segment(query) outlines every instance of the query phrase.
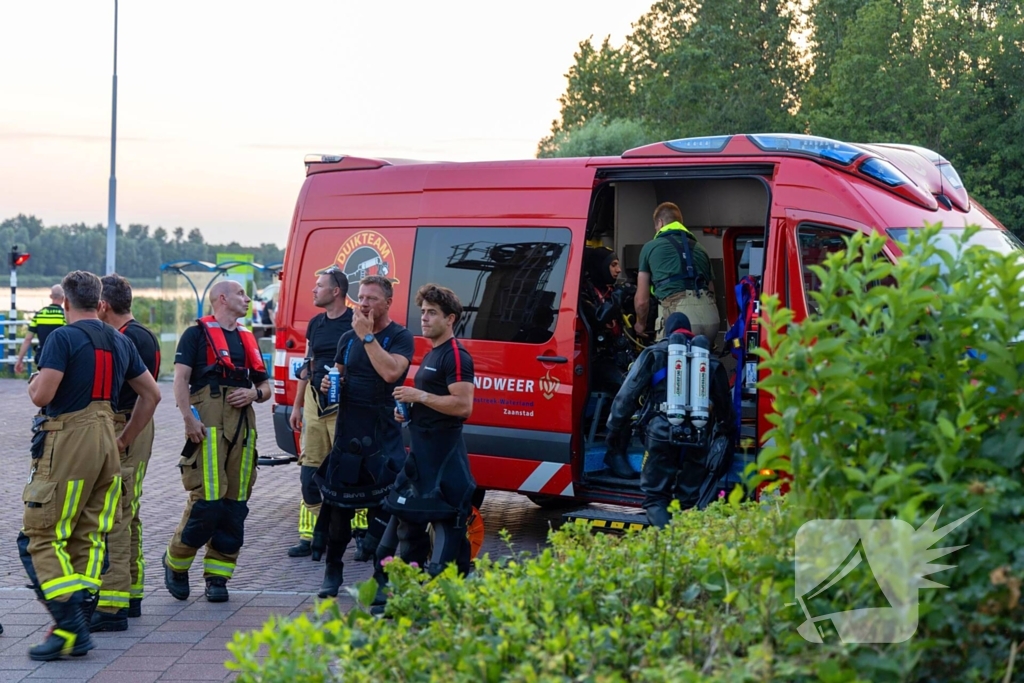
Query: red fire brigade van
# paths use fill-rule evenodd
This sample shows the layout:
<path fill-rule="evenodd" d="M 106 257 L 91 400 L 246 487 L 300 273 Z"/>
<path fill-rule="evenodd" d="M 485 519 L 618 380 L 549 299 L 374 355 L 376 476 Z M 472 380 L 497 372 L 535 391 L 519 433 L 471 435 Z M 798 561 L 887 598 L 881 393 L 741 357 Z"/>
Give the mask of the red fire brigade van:
<path fill-rule="evenodd" d="M 809 267 L 843 245 L 842 237 L 857 232 L 881 231 L 889 237 L 887 255 L 896 259 L 908 231 L 939 220 L 951 232 L 973 223 L 984 228 L 973 239 L 1003 251 L 1021 248 L 1016 239 L 970 197 L 950 162 L 930 150 L 904 145 L 852 144 L 798 134 L 706 136 L 651 144 L 614 157 L 459 163 L 418 162 L 335 156 L 306 157 L 307 178 L 298 197 L 286 251 L 276 332 L 274 416 L 278 446 L 294 454 L 298 437 L 287 426 L 295 388 L 294 369 L 303 356 L 306 324 L 315 313 L 311 291 L 318 271 L 335 263 L 349 276 L 351 298 L 365 274 L 385 274 L 395 285 L 391 317 L 418 334 L 421 327 L 413 296 L 422 284 L 434 281 L 455 290 L 466 310 L 456 332 L 476 363 L 475 406 L 464 432 L 474 475 L 481 488 L 521 492 L 542 505 L 560 499 L 639 504 L 638 480 L 616 478 L 603 468 L 603 430 L 611 396 L 591 391 L 593 334 L 578 311 L 585 244 L 599 241 L 618 252 L 625 276 L 635 278 L 641 246 L 654 237 L 652 212 L 660 202 L 673 201 L 711 258 L 722 325 L 716 348 L 723 348 L 723 335 L 740 313 L 733 294 L 737 282 L 747 275 L 802 316 L 815 306 L 809 293 L 820 285 Z M 768 425 L 769 398 L 748 382 L 743 393 L 743 438 L 733 475 L 754 457 Z M 418 337 L 409 383 L 429 345 Z M 748 349 L 761 343 L 755 318 L 746 331 Z M 630 459 L 638 470 L 643 447 L 634 440 Z"/>

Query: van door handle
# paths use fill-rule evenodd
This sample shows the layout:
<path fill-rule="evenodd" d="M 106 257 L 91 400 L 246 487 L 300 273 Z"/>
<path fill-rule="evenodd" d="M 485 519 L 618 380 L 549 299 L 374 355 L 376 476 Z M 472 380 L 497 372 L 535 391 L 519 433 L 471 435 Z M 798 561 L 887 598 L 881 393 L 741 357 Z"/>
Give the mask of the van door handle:
<path fill-rule="evenodd" d="M 568 362 L 568 358 L 561 356 L 550 356 L 542 355 L 537 357 L 537 361 L 545 362 L 563 364 Z"/>

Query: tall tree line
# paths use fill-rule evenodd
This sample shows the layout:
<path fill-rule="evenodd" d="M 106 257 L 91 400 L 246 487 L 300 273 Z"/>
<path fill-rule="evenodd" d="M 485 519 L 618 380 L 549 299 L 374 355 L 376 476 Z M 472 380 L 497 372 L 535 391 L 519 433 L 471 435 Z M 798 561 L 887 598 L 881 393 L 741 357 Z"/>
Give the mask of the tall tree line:
<path fill-rule="evenodd" d="M 60 277 L 75 268 L 100 273 L 105 272 L 106 254 L 106 226 L 88 226 L 83 223 L 46 227 L 38 217 L 20 215 L 0 222 L 0 248 L 8 252 L 13 244 L 32 256 L 19 270 L 19 275 L 35 276 Z M 245 247 L 236 242 L 224 244 L 207 244 L 198 227 L 187 231 L 179 226 L 170 232 L 159 226 L 151 232 L 148 225 L 132 224 L 125 230 L 119 226 L 116 250 L 117 273 L 129 278 L 154 279 L 159 276 L 161 263 L 186 259 L 215 261 L 217 253 L 251 253 L 256 262 L 266 264 L 283 260 L 283 249 L 271 243 Z"/>
<path fill-rule="evenodd" d="M 804 3 L 781 0 L 661 0 L 633 24 L 633 30 L 621 46 L 582 41 L 567 74 L 568 87 L 560 99 L 561 115 L 538 147 L 538 156 L 579 156 L 613 154 L 654 141 L 715 134 L 770 132 L 808 133 L 853 142 L 896 142 L 921 145 L 941 153 L 954 164 L 972 195 L 1009 228 L 1024 234 L 1024 10 L 1016 0 L 814 0 Z"/>

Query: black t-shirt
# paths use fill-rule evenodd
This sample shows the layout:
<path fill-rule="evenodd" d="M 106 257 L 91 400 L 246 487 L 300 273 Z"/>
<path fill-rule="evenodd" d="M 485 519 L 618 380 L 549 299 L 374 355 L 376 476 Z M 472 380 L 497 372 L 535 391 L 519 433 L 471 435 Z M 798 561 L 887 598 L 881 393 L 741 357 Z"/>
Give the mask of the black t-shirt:
<path fill-rule="evenodd" d="M 159 342 L 155 335 L 147 328 L 136 320 L 132 319 L 119 331 L 132 342 L 148 371 L 157 379 L 159 371 L 159 357 L 160 351 Z M 134 406 L 137 398 L 137 394 L 126 381 L 120 391 L 120 397 L 115 409 L 120 411 L 131 410 Z"/>
<path fill-rule="evenodd" d="M 373 367 L 361 338 L 353 330 L 345 333 L 339 341 L 334 362 L 345 366 L 343 390 L 346 400 L 365 405 L 378 406 L 382 399 L 390 400 L 394 389 L 404 383 L 406 373 L 395 383 L 384 383 Z M 375 335 L 378 343 L 389 353 L 403 356 L 411 361 L 414 350 L 414 337 L 404 326 L 392 321 L 387 327 Z"/>
<path fill-rule="evenodd" d="M 474 382 L 474 369 L 472 357 L 454 337 L 434 348 L 426 354 L 414 378 L 415 388 L 432 394 L 444 396 L 450 395 L 449 385 L 459 382 Z M 426 429 L 459 427 L 465 420 L 461 418 L 441 413 L 425 405 L 417 403 L 411 405 L 411 420 L 416 426 Z"/>
<path fill-rule="evenodd" d="M 312 357 L 312 370 L 310 380 L 311 386 L 318 391 L 323 378 L 328 372 L 325 366 L 331 367 L 336 356 L 339 342 L 343 334 L 351 330 L 352 326 L 353 310 L 346 308 L 345 312 L 337 318 L 332 319 L 325 313 L 317 314 L 308 324 L 306 335 L 307 342 L 306 357 Z"/>
<path fill-rule="evenodd" d="M 183 364 L 192 368 L 189 383 L 191 393 L 195 393 L 211 383 L 216 378 L 220 386 L 248 388 L 266 381 L 269 377 L 266 372 L 249 371 L 249 380 L 233 379 L 219 377 L 215 369 L 208 370 L 207 348 L 208 344 L 205 332 L 198 324 L 185 330 L 179 341 L 175 357 L 175 364 Z M 224 333 L 231 359 L 236 368 L 245 368 L 245 352 L 239 331 L 222 329 Z"/>
<path fill-rule="evenodd" d="M 57 329 L 50 333 L 38 363 L 39 369 L 50 368 L 64 373 L 54 397 L 45 409 L 46 416 L 55 417 L 86 408 L 92 402 L 93 386 L 96 366 L 94 349 L 88 334 L 79 326 L 89 326 L 100 331 L 107 326 L 99 320 L 87 319 Z M 148 371 L 133 344 L 111 327 L 113 342 L 113 380 L 111 392 L 111 408 L 118 404 L 121 385 L 127 380 L 134 379 Z"/>

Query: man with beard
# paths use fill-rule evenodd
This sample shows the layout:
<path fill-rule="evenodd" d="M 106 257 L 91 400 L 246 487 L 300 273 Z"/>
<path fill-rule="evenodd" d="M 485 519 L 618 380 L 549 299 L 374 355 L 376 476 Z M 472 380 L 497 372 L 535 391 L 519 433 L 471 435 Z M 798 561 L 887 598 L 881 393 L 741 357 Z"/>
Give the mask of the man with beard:
<path fill-rule="evenodd" d="M 392 283 L 384 276 L 368 276 L 361 281 L 351 331 L 344 334 L 339 343 L 334 363 L 342 374 L 335 442 L 327 460 L 318 470 L 315 480 L 320 487 L 324 502 L 314 533 L 312 551 L 314 560 L 326 546 L 325 577 L 318 595 L 322 598 L 336 596 L 343 580 L 342 556 L 352 537 L 351 522 L 357 509 L 368 508 L 368 528 L 364 546 L 375 551 L 390 518 L 380 510 L 379 504 L 404 463 L 405 451 L 399 425 L 393 419 L 393 390 L 404 382 L 414 351 L 413 335 L 405 328 L 389 318 L 393 295 Z M 320 389 L 326 393 L 329 388 L 329 377 L 324 377 Z"/>
<path fill-rule="evenodd" d="M 338 403 L 328 403 L 326 392 L 320 392 L 320 385 L 336 355 L 338 344 L 343 334 L 352 329 L 353 312 L 346 304 L 349 283 L 345 274 L 335 265 L 322 271 L 318 276 L 313 292 L 313 305 L 326 310 L 310 319 L 307 328 L 306 363 L 298 380 L 295 400 L 290 418 L 290 425 L 293 430 L 302 432 L 302 447 L 299 459 L 301 492 L 302 496 L 299 518 L 299 543 L 288 550 L 289 557 L 305 557 L 310 555 L 313 530 L 320 512 L 322 499 L 319 488 L 313 483 L 313 476 L 330 451 L 334 441 Z"/>

